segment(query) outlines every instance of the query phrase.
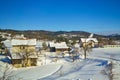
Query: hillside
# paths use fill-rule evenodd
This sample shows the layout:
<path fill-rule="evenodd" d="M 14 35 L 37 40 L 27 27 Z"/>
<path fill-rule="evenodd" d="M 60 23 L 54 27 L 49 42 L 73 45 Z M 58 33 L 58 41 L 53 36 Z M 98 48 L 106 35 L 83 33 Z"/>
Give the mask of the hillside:
<path fill-rule="evenodd" d="M 24 37 L 30 38 L 45 39 L 52 40 L 57 37 L 64 37 L 69 39 L 76 38 L 84 37 L 88 37 L 91 33 L 83 31 L 52 31 L 38 30 L 24 30 L 22 31 L 18 30 L 4 29 L 0 29 L 0 32 L 3 32 L 12 34 L 12 36 L 16 35 L 17 34 L 23 34 L 26 36 Z M 94 34 L 94 37 L 100 38 L 98 37 L 105 37 L 100 35 Z"/>

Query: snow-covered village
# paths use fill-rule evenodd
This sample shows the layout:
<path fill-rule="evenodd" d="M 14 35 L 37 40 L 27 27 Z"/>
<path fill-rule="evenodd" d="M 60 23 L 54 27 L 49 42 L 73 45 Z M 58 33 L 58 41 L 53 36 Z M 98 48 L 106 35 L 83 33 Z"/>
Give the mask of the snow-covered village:
<path fill-rule="evenodd" d="M 120 0 L 0 0 L 0 80 L 120 80 Z"/>
<path fill-rule="evenodd" d="M 96 37 L 95 39 L 94 34 L 90 34 L 88 37 L 84 38 L 80 38 L 74 42 L 74 45 L 72 40 L 69 40 L 69 44 L 64 41 L 60 41 L 58 42 L 55 40 L 50 41 L 46 40 L 29 39 L 24 36 L 23 34 L 12 36 L 13 35 L 7 33 L 1 32 L 0 43 L 0 80 L 120 80 L 120 47 L 119 43 L 112 45 L 107 45 L 109 44 L 103 45 L 102 44 L 102 47 L 100 42 Z"/>

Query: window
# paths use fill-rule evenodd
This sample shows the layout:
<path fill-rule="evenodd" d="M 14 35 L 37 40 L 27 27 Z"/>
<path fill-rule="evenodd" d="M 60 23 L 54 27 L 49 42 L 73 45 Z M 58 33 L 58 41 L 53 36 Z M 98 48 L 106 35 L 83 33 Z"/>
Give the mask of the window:
<path fill-rule="evenodd" d="M 20 46 L 20 49 L 25 49 L 25 46 Z"/>

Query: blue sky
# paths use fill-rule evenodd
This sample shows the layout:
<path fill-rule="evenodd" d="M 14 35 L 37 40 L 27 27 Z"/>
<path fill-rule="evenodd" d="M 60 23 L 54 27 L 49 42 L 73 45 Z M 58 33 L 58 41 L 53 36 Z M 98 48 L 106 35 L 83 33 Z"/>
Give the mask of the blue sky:
<path fill-rule="evenodd" d="M 120 0 L 0 0 L 0 28 L 5 29 L 27 30 L 41 30 L 60 31 L 58 30 L 67 31 L 73 31 L 71 30 L 80 31 L 96 32 L 113 31 L 120 31 Z"/>

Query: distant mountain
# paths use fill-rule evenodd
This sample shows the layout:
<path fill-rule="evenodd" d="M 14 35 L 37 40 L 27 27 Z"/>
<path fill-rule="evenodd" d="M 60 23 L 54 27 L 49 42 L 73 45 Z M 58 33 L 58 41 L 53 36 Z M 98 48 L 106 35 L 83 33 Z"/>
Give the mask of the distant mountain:
<path fill-rule="evenodd" d="M 114 40 L 120 40 L 120 34 L 110 34 L 112 35 L 108 35 L 105 37 L 110 38 Z"/>
<path fill-rule="evenodd" d="M 117 34 L 112 34 L 106 36 L 120 36 L 120 34 L 115 33 Z"/>
<path fill-rule="evenodd" d="M 120 36 L 120 31 L 104 31 L 102 32 L 96 32 L 96 34 L 108 36 L 109 35 L 115 34 L 119 34 Z"/>

